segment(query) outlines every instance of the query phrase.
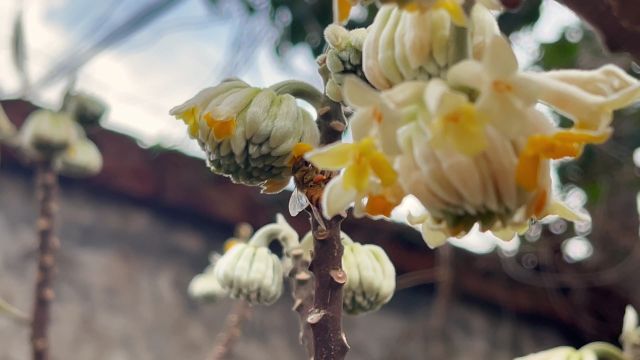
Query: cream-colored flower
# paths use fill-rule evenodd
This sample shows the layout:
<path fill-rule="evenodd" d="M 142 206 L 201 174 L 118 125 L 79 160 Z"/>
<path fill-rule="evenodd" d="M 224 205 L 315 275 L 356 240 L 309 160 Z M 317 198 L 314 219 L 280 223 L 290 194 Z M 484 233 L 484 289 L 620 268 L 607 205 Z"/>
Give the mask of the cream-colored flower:
<path fill-rule="evenodd" d="M 70 116 L 64 113 L 57 113 L 47 110 L 36 110 L 28 116 L 20 130 L 19 135 L 20 144 L 23 150 L 32 155 L 38 157 L 52 158 L 64 151 L 76 141 L 79 137 L 78 126 Z"/>
<path fill-rule="evenodd" d="M 54 159 L 54 167 L 63 175 L 74 177 L 86 177 L 96 175 L 101 171 L 103 163 L 103 158 L 97 146 L 83 134 L 80 138 L 75 141 L 62 153 Z"/>
<path fill-rule="evenodd" d="M 450 64 L 449 55 L 455 52 L 449 47 L 458 46 L 451 41 L 452 27 L 452 18 L 449 12 L 443 9 L 434 9 L 427 11 L 407 11 L 392 5 L 386 5 L 381 7 L 368 31 L 363 50 L 363 70 L 368 81 L 378 89 L 386 89 L 408 80 L 426 79 L 443 74 Z"/>
<path fill-rule="evenodd" d="M 326 94 L 334 101 L 339 102 L 343 102 L 342 91 L 341 89 L 344 82 L 345 77 L 352 75 L 360 78 L 364 78 L 362 67 L 362 56 L 363 44 L 367 34 L 367 30 L 363 28 L 355 29 L 349 31 L 339 25 L 331 24 L 325 30 L 325 37 L 329 46 L 325 56 L 326 64 L 331 76 L 326 85 Z"/>
<path fill-rule="evenodd" d="M 378 310 L 392 298 L 395 288 L 395 269 L 387 255 L 381 247 L 370 244 L 363 245 L 353 241 L 347 236 L 343 234 L 342 240 L 344 247 L 344 253 L 342 259 L 342 264 L 348 281 L 344 284 L 343 307 L 346 313 L 354 315 Z"/>
<path fill-rule="evenodd" d="M 396 205 L 400 203 L 401 198 L 392 197 L 397 180 L 397 176 L 387 156 L 378 149 L 374 139 L 369 136 L 354 143 L 339 143 L 327 146 L 307 153 L 305 157 L 316 166 L 322 169 L 335 170 L 345 169 L 343 173 L 331 180 L 323 192 L 322 202 L 323 214 L 326 218 L 330 218 L 345 210 L 353 201 L 356 205 L 356 210 L 363 210 L 363 201 L 367 196 L 389 194 L 389 197 L 383 197 L 389 202 L 397 201 Z M 375 215 L 389 215 L 376 213 Z M 359 215 L 360 211 L 355 214 Z"/>
<path fill-rule="evenodd" d="M 628 75 L 621 69 L 613 65 L 606 65 L 598 69 L 589 71 L 581 70 L 564 70 L 545 73 L 528 73 L 524 76 L 540 89 L 539 96 L 540 100 L 574 121 L 577 128 L 598 131 L 605 131 L 609 126 L 613 117 L 613 111 L 623 108 L 640 101 L 640 81 Z"/>
<path fill-rule="evenodd" d="M 107 106 L 97 97 L 84 93 L 71 92 L 73 93 L 66 93 L 63 102 L 63 111 L 68 113 L 80 124 L 85 126 L 98 124 L 107 111 Z"/>
<path fill-rule="evenodd" d="M 283 284 L 283 269 L 279 258 L 266 247 L 249 244 L 238 244 L 222 256 L 215 266 L 214 271 L 217 280 L 222 287 L 228 291 L 231 297 L 243 299 L 251 303 L 269 305 L 275 302 L 281 296 Z"/>
<path fill-rule="evenodd" d="M 188 289 L 189 296 L 197 300 L 207 302 L 216 302 L 228 296 L 228 291 L 220 285 L 214 271 L 214 265 L 217 260 L 218 254 L 214 254 L 211 258 L 211 264 L 202 273 L 195 276 L 189 284 Z"/>
<path fill-rule="evenodd" d="M 282 293 L 284 272 L 282 263 L 278 257 L 269 250 L 268 245 L 275 240 L 280 241 L 285 252 L 298 246 L 298 236 L 294 229 L 285 221 L 283 216 L 278 213 L 276 223 L 269 224 L 256 231 L 247 243 L 239 243 L 230 248 L 216 263 L 213 271 L 221 287 L 228 291 L 230 296 L 234 298 L 240 298 L 254 304 L 270 305 L 276 301 Z"/>
<path fill-rule="evenodd" d="M 291 173 L 290 169 L 291 151 L 295 145 L 302 142 L 315 146 L 319 139 L 319 133 L 315 122 L 307 111 L 298 106 L 294 97 L 288 94 L 281 95 L 270 89 L 254 88 L 239 80 L 230 80 L 212 88 L 205 89 L 183 104 L 172 109 L 171 114 L 184 121 L 192 138 L 196 139 L 207 155 L 210 168 L 216 173 L 228 176 L 235 182 L 253 186 L 260 185 L 266 192 L 278 192 L 288 184 Z"/>
<path fill-rule="evenodd" d="M 517 60 L 507 40 L 501 36 L 494 36 L 488 43 L 483 55 L 482 61 L 466 60 L 454 65 L 449 71 L 447 75 L 448 82 L 455 87 L 465 87 L 477 90 L 479 94 L 476 104 L 477 109 L 485 115 L 490 123 L 506 135 L 512 138 L 522 134 L 522 127 L 521 120 L 523 112 L 535 105 L 539 93 L 536 83 L 518 71 L 518 65 Z"/>

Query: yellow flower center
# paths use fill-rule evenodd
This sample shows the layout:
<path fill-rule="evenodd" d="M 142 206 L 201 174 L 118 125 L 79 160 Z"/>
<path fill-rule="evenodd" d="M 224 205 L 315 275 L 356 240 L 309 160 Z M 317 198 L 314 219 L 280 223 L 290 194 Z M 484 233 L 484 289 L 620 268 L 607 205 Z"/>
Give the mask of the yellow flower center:
<path fill-rule="evenodd" d="M 502 94 L 509 93 L 513 91 L 513 87 L 510 83 L 500 80 L 496 80 L 492 82 L 492 87 L 495 92 Z"/>
<path fill-rule="evenodd" d="M 353 144 L 351 160 L 345 171 L 343 184 L 345 188 L 355 188 L 359 193 L 365 193 L 369 186 L 369 179 L 372 172 L 380 179 L 382 186 L 389 186 L 395 183 L 397 179 L 397 174 L 388 159 L 382 152 L 378 151 L 372 138 L 366 138 L 358 142 Z"/>
<path fill-rule="evenodd" d="M 530 136 L 525 147 L 520 155 L 516 170 L 516 183 L 528 191 L 533 191 L 538 187 L 538 183 L 540 164 L 543 159 L 559 159 L 565 157 L 577 157 L 581 154 L 585 144 L 592 143 L 604 143 L 609 137 L 611 132 L 605 131 L 597 133 L 577 130 L 558 131 L 551 135 L 534 135 Z"/>
<path fill-rule="evenodd" d="M 234 134 L 236 127 L 236 122 L 235 118 L 220 119 L 216 119 L 209 113 L 204 114 L 204 118 L 208 125 L 212 130 L 215 139 L 219 141 L 226 139 L 230 137 Z"/>
<path fill-rule="evenodd" d="M 231 249 L 237 245 L 244 243 L 244 242 L 239 240 L 235 238 L 231 238 L 226 241 L 225 241 L 223 245 L 223 249 L 224 253 L 228 252 Z"/>
<path fill-rule="evenodd" d="M 486 148 L 486 141 L 484 133 L 484 122 L 476 110 L 475 106 L 470 103 L 465 103 L 458 106 L 453 110 L 436 119 L 431 126 L 432 137 L 431 142 L 434 147 L 442 147 L 450 143 L 455 149 L 469 156 L 474 156 Z"/>

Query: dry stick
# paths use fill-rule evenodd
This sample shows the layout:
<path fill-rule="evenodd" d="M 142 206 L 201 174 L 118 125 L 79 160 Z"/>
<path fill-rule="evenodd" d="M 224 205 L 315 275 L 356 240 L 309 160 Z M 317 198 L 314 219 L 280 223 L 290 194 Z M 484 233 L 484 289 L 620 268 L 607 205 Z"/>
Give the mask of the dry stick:
<path fill-rule="evenodd" d="M 436 341 L 437 346 L 432 347 L 432 359 L 437 359 L 446 358 L 446 349 L 444 345 L 444 329 L 446 322 L 447 313 L 453 297 L 454 276 L 453 259 L 453 250 L 450 244 L 446 244 L 437 250 L 438 282 L 436 296 L 433 307 L 431 319 L 428 324 L 429 333 L 431 337 L 435 337 L 439 341 Z"/>
<path fill-rule="evenodd" d="M 292 292 L 292 296 L 294 303 L 292 310 L 298 313 L 300 324 L 300 329 L 299 340 L 305 349 L 309 359 L 313 359 L 314 355 L 313 338 L 310 327 L 307 320 L 309 313 L 313 306 L 314 298 L 314 280 L 313 275 L 309 270 L 309 263 L 304 257 L 304 250 L 299 248 L 291 251 L 290 255 L 293 265 L 291 272 L 289 275 Z"/>
<path fill-rule="evenodd" d="M 235 304 L 231 312 L 226 319 L 224 329 L 217 337 L 216 344 L 213 351 L 212 360 L 222 360 L 227 358 L 241 334 L 242 323 L 250 317 L 252 313 L 251 305 L 243 300 L 239 300 Z"/>
<path fill-rule="evenodd" d="M 48 329 L 50 321 L 50 306 L 55 294 L 52 288 L 52 282 L 55 270 L 55 254 L 60 242 L 55 238 L 54 229 L 54 220 L 57 207 L 56 203 L 57 187 L 57 175 L 53 169 L 50 161 L 42 161 L 37 164 L 37 178 L 36 191 L 39 201 L 40 208 L 37 223 L 37 228 L 39 236 L 39 247 L 38 268 L 36 281 L 34 306 L 33 310 L 31 340 L 34 360 L 48 360 L 50 345 L 48 334 Z"/>

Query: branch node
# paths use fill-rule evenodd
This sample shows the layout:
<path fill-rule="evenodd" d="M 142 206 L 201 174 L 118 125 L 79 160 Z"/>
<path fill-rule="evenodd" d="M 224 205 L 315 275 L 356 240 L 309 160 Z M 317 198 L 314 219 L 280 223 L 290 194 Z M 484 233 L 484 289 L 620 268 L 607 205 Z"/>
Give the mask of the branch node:
<path fill-rule="evenodd" d="M 335 269 L 330 271 L 330 275 L 335 282 L 339 284 L 345 284 L 347 280 L 347 276 L 345 272 L 341 269 Z"/>
<path fill-rule="evenodd" d="M 307 318 L 307 322 L 310 324 L 316 324 L 322 320 L 326 313 L 326 311 L 317 309 L 313 309 L 309 314 Z"/>

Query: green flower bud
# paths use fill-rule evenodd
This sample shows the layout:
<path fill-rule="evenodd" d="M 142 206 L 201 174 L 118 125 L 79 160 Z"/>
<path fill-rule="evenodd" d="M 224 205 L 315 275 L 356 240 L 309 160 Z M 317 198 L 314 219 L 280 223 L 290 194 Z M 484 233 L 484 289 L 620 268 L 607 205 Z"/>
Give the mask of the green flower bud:
<path fill-rule="evenodd" d="M 356 29 L 349 31 L 339 25 L 331 24 L 325 30 L 325 37 L 330 47 L 326 54 L 326 65 L 331 75 L 330 81 L 331 85 L 327 84 L 327 96 L 334 101 L 341 102 L 342 98 L 341 89 L 345 75 L 354 74 L 364 80 L 364 74 L 362 70 L 362 51 L 365 38 L 367 34 L 367 30 L 363 28 Z"/>
<path fill-rule="evenodd" d="M 248 243 L 242 243 L 235 245 L 224 254 L 217 262 L 214 269 L 215 276 L 222 287 L 229 291 L 230 297 L 241 298 L 251 303 L 269 305 L 275 302 L 282 294 L 284 271 L 280 259 L 269 250 L 268 246 L 271 241 L 276 240 L 280 241 L 285 252 L 298 246 L 298 236 L 294 229 L 287 223 L 282 215 L 278 214 L 276 218 L 276 222 L 262 227 L 252 236 Z"/>
<path fill-rule="evenodd" d="M 84 126 L 97 125 L 107 111 L 107 107 L 99 98 L 83 93 L 66 93 L 63 104 L 63 110 L 69 113 L 80 124 Z"/>
<path fill-rule="evenodd" d="M 190 137 L 196 139 L 207 155 L 208 165 L 213 172 L 230 177 L 234 182 L 252 186 L 261 186 L 271 192 L 278 192 L 287 185 L 291 174 L 290 162 L 293 148 L 297 143 L 306 143 L 316 147 L 319 140 L 319 133 L 314 120 L 309 113 L 297 105 L 296 99 L 288 94 L 279 94 L 270 89 L 254 88 L 239 80 L 229 80 L 217 86 L 203 90 L 190 100 L 172 109 L 171 114 L 184 121 L 188 125 Z"/>
<path fill-rule="evenodd" d="M 188 288 L 189 296 L 197 300 L 205 302 L 215 302 L 228 296 L 228 291 L 222 287 L 215 276 L 213 264 L 216 262 L 219 255 L 215 254 L 211 260 L 212 265 L 208 266 L 202 273 L 195 276 L 191 281 Z"/>
<path fill-rule="evenodd" d="M 343 309 L 347 314 L 356 315 L 378 310 L 391 299 L 395 290 L 395 269 L 387 255 L 381 247 L 371 244 L 363 245 L 352 240 L 349 236 L 342 232 L 341 239 L 344 249 L 342 260 L 342 265 L 347 279 L 343 289 Z M 311 231 L 305 235 L 300 244 L 300 248 L 304 250 L 306 259 L 310 262 L 313 245 L 313 237 Z"/>
<path fill-rule="evenodd" d="M 59 156 L 55 160 L 54 165 L 59 172 L 67 176 L 76 177 L 87 177 L 95 175 L 101 171 L 103 163 L 103 158 L 98 148 L 92 141 L 85 137 L 82 137 L 73 143 Z"/>
<path fill-rule="evenodd" d="M 19 135 L 21 145 L 25 151 L 39 157 L 51 158 L 64 151 L 76 141 L 78 137 L 78 133 L 75 122 L 69 115 L 62 113 L 57 113 L 47 110 L 38 110 L 30 114 L 21 129 Z"/>
<path fill-rule="evenodd" d="M 395 288 L 395 269 L 389 258 L 381 247 L 370 244 L 363 245 L 352 241 L 347 236 L 343 237 L 344 251 L 342 262 L 347 278 L 344 288 L 343 308 L 346 313 L 354 315 L 378 310 L 392 298 Z"/>
<path fill-rule="evenodd" d="M 281 296 L 283 288 L 283 269 L 279 258 L 266 247 L 249 244 L 238 244 L 225 253 L 216 264 L 214 270 L 216 278 L 222 287 L 228 291 L 230 296 L 234 298 L 240 298 L 254 304 L 271 305 Z"/>

